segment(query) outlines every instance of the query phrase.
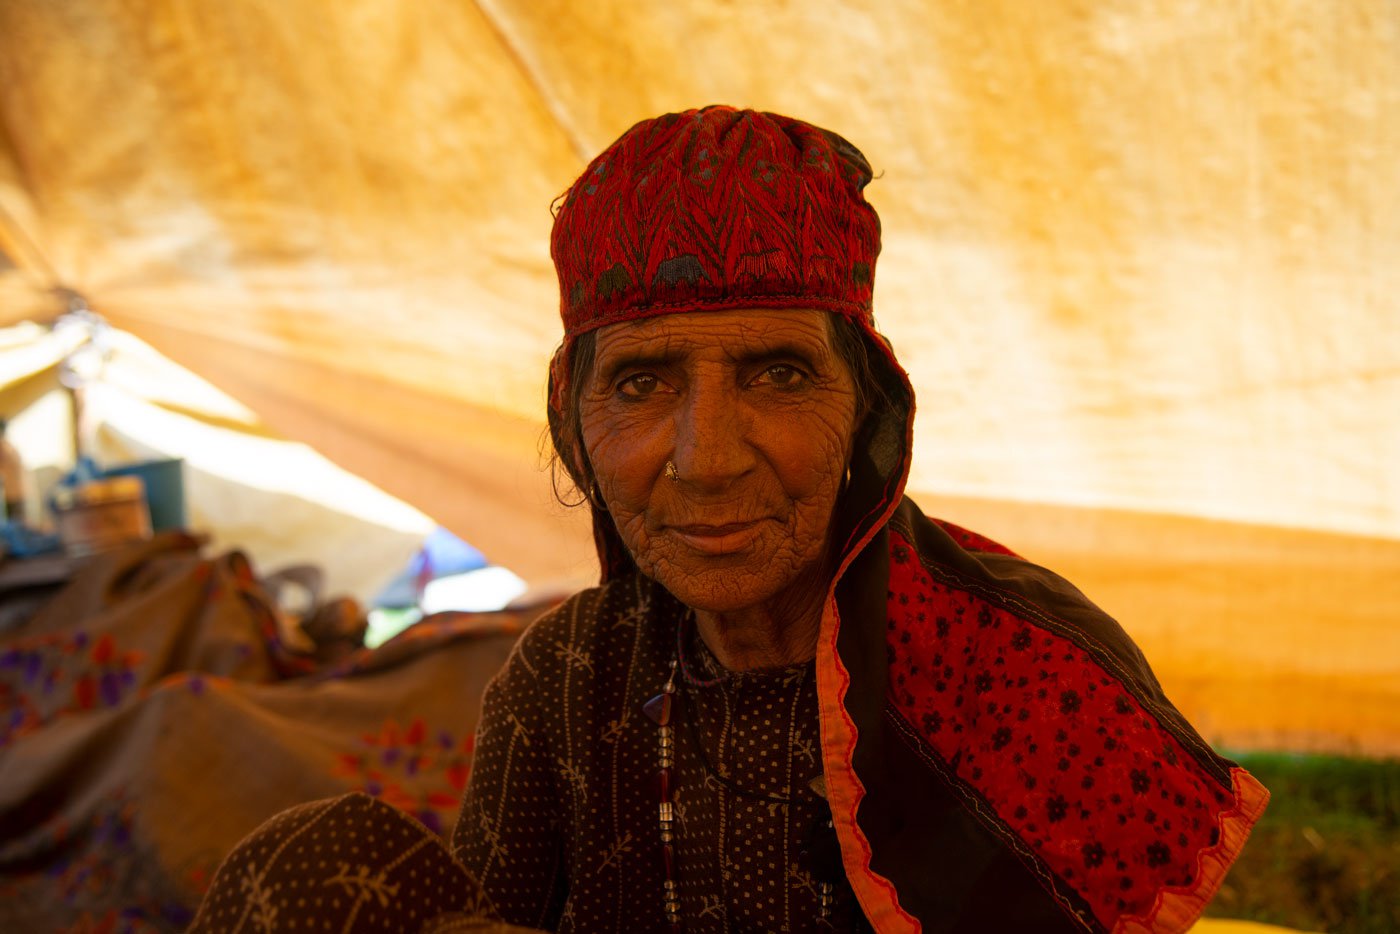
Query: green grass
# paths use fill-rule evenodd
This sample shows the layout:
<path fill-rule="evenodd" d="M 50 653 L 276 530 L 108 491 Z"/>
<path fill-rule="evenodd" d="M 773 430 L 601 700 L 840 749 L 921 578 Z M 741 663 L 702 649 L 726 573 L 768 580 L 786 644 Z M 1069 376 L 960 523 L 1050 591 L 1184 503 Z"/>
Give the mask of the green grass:
<path fill-rule="evenodd" d="M 1275 924 L 1307 931 L 1323 931 L 1341 934 L 1392 934 L 1400 931 L 1400 760 L 1377 761 L 1324 756 L 1250 754 L 1234 756 L 1271 791 L 1271 803 L 1206 914 Z"/>

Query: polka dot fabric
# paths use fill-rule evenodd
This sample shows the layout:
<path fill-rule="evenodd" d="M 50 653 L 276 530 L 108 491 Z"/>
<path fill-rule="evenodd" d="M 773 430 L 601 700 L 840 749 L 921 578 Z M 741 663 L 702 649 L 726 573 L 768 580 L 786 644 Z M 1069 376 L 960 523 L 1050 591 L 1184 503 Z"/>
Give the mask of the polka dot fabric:
<path fill-rule="evenodd" d="M 809 851 L 810 831 L 831 813 L 821 793 L 816 690 L 813 666 L 737 675 L 721 669 L 686 622 L 686 610 L 653 582 L 636 575 L 579 595 L 531 627 L 501 674 L 488 689 L 473 769 L 453 843 L 456 854 L 480 881 L 505 920 L 563 931 L 668 931 L 662 909 L 664 867 L 658 827 L 657 728 L 641 708 L 660 691 L 677 651 L 677 632 L 688 633 L 683 651 L 690 678 L 679 678 L 675 725 L 676 876 L 685 932 L 846 931 L 866 929 L 843 877 L 836 873 L 835 907 L 828 922 L 819 920 L 818 871 Z M 785 799 L 755 798 L 734 789 Z"/>
<path fill-rule="evenodd" d="M 681 895 L 704 907 L 716 902 L 723 907 L 723 925 L 713 929 L 738 931 L 819 930 L 854 930 L 859 916 L 845 879 L 823 870 L 811 856 L 811 838 L 830 817 L 829 808 L 817 789 L 822 787 L 814 664 L 743 674 L 726 672 L 689 627 L 685 670 L 699 676 L 680 679 L 679 756 L 687 765 L 698 751 L 704 760 L 682 777 L 679 800 L 688 807 L 681 853 L 693 854 L 689 872 L 681 871 Z M 833 912 L 825 925 L 818 922 L 817 888 L 822 881 L 837 882 Z"/>
<path fill-rule="evenodd" d="M 504 925 L 488 923 L 492 908 L 472 876 L 453 859 L 440 839 L 416 821 L 391 806 L 360 792 L 302 805 L 278 814 L 241 842 L 220 865 L 190 930 L 193 934 L 232 932 L 335 932 L 339 934 L 433 930 L 509 930 Z"/>
<path fill-rule="evenodd" d="M 1119 917 L 1149 914 L 1161 889 L 1191 886 L 1201 853 L 1218 843 L 1218 817 L 1234 805 L 1231 796 L 1145 708 L 1109 657 L 1097 657 L 1029 611 L 1020 613 L 998 605 L 980 585 L 926 569 L 909 540 L 892 533 L 887 635 L 891 700 L 908 738 L 944 767 L 973 799 L 989 804 L 996 832 L 1012 840 L 1049 874 L 1047 885 L 1073 888 L 1107 928 Z"/>

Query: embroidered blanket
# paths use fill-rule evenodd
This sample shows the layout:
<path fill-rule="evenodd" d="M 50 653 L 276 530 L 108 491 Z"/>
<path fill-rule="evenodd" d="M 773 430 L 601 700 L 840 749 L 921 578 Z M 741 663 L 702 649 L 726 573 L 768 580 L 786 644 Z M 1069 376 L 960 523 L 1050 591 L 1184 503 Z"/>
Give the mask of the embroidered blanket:
<path fill-rule="evenodd" d="M 481 694 L 533 611 L 497 614 L 437 614 L 380 648 L 359 651 L 330 666 L 290 650 L 280 638 L 275 606 L 245 558 L 235 552 L 209 558 L 189 535 L 165 535 L 91 560 L 27 622 L 0 635 L 0 930 L 183 930 L 190 922 L 217 864 L 243 837 L 276 812 L 304 802 L 359 790 L 395 806 L 441 834 L 451 827 L 469 768 Z"/>

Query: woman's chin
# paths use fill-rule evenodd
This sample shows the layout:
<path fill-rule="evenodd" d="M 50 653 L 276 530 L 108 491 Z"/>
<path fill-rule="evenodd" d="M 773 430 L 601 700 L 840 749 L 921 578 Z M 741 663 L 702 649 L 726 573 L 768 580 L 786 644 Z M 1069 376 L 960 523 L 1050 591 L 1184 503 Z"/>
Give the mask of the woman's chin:
<path fill-rule="evenodd" d="M 664 587 L 679 601 L 695 611 L 722 614 L 733 614 L 762 609 L 779 602 L 804 575 L 787 567 L 781 561 L 748 559 L 730 562 L 722 560 L 696 561 L 658 561 L 651 564 L 639 563 L 642 570 Z"/>

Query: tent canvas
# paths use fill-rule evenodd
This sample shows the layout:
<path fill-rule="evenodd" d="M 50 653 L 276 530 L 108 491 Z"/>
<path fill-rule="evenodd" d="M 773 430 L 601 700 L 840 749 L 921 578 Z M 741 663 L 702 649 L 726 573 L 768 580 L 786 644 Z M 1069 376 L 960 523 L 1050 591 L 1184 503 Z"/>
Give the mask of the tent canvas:
<path fill-rule="evenodd" d="M 557 505 L 539 465 L 544 366 L 560 334 L 547 248 L 550 203 L 592 155 L 638 118 L 717 100 L 787 112 L 840 131 L 865 151 L 881 175 L 868 191 L 885 222 L 876 315 L 914 377 L 921 404 L 911 487 L 925 507 L 993 535 L 1075 579 L 1138 637 L 1184 711 L 1225 742 L 1396 753 L 1400 748 L 1400 484 L 1400 159 L 1400 12 L 1388 1 L 1159 7 L 1130 3 L 753 3 L 589 4 L 493 2 L 408 5 L 372 0 L 335 7 L 264 0 L 234 5 L 0 4 L 0 245 L 16 266 L 0 273 L 0 315 L 9 322 L 54 315 L 53 285 L 80 289 L 102 314 L 237 398 L 270 424 L 423 510 L 529 580 L 588 577 L 593 567 L 586 524 Z"/>

